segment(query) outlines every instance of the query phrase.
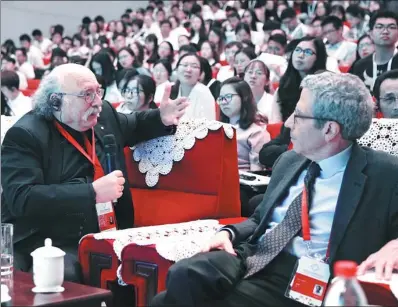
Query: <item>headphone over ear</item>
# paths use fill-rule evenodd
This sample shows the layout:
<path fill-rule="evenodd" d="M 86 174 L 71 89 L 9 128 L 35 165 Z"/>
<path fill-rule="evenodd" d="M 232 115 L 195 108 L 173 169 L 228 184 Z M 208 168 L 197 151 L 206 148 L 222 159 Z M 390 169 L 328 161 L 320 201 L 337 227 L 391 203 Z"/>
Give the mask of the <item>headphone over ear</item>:
<path fill-rule="evenodd" d="M 49 98 L 49 102 L 51 107 L 52 107 L 54 111 L 60 111 L 62 103 L 62 95 L 56 93 L 52 93 Z"/>

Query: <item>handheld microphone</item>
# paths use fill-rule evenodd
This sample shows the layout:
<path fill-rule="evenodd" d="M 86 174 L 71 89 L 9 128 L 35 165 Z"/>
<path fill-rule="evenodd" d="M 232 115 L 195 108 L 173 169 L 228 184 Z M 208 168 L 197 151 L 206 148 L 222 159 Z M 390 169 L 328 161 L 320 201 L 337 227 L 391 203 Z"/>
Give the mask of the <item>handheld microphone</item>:
<path fill-rule="evenodd" d="M 108 174 L 116 170 L 116 143 L 115 138 L 113 134 L 109 134 L 104 136 L 104 148 L 106 160 L 106 165 L 105 174 Z"/>
<path fill-rule="evenodd" d="M 106 163 L 105 174 L 108 174 L 116 170 L 116 148 L 117 150 L 116 144 L 115 137 L 113 134 L 109 134 L 104 136 L 104 150 L 106 159 Z M 111 202 L 115 205 L 116 205 L 117 201 L 116 199 Z"/>

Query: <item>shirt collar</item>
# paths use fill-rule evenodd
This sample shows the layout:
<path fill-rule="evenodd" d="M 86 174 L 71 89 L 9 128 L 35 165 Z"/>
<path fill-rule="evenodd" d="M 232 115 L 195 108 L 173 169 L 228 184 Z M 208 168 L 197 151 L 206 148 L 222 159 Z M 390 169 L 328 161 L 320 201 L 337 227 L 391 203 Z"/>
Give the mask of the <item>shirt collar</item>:
<path fill-rule="evenodd" d="M 348 163 L 352 150 L 352 145 L 349 146 L 349 147 L 335 155 L 330 157 L 323 160 L 318 163 L 321 169 L 320 177 L 323 178 L 329 178 L 339 172 L 344 171 Z"/>

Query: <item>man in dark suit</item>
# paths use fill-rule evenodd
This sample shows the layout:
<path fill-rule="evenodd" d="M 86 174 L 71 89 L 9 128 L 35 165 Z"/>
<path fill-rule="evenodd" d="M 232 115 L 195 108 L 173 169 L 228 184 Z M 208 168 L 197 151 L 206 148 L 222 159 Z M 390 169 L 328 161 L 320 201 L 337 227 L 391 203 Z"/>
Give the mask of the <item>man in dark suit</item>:
<path fill-rule="evenodd" d="M 134 113 L 130 115 L 119 114 L 109 103 L 101 100 L 102 92 L 94 74 L 86 67 L 75 64 L 66 64 L 57 67 L 44 79 L 34 97 L 34 110 L 23 117 L 7 132 L 2 145 L 2 204 L 1 221 L 14 224 L 14 265 L 16 269 L 27 271 L 31 269 L 32 261 L 30 254 L 36 248 L 44 245 L 44 239 L 50 237 L 55 245 L 66 251 L 65 264 L 65 279 L 77 282 L 81 280 L 77 254 L 78 242 L 85 234 L 98 232 L 99 228 L 96 204 L 118 200 L 114 207 L 116 223 L 120 229 L 132 227 L 134 222 L 134 214 L 131 195 L 126 180 L 126 169 L 123 152 L 124 147 L 133 145 L 142 141 L 172 133 L 187 105 L 186 99 L 169 100 L 170 87 L 167 88 L 160 109 Z M 106 165 L 104 149 L 104 137 L 107 133 L 115 136 L 117 169 L 106 175 L 102 173 Z"/>
<path fill-rule="evenodd" d="M 386 243 L 398 238 L 398 159 L 386 153 L 360 147 L 355 141 L 365 133 L 371 124 L 373 105 L 371 97 L 363 82 L 357 77 L 349 74 L 335 74 L 326 72 L 305 77 L 302 83 L 303 90 L 295 111 L 286 122 L 286 127 L 290 128 L 294 151 L 289 151 L 281 155 L 274 165 L 272 177 L 262 202 L 251 217 L 242 223 L 225 226 L 203 248 L 202 252 L 190 258 L 179 261 L 170 268 L 166 284 L 167 290 L 157 295 L 152 302 L 153 306 L 171 305 L 180 306 L 303 306 L 296 301 L 284 296 L 296 271 L 295 264 L 308 256 L 324 260 L 328 272 L 338 260 L 352 260 L 360 263 L 385 245 L 392 250 Z M 304 216 L 309 217 L 309 239 L 304 240 Z M 309 211 L 303 205 L 308 204 Z"/>

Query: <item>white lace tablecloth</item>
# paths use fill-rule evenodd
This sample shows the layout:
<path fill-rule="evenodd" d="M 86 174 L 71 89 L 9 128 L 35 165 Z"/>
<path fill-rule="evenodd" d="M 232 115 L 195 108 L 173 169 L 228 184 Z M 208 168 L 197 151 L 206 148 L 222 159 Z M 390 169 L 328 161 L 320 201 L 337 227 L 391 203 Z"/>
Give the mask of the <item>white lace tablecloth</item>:
<path fill-rule="evenodd" d="M 218 130 L 222 127 L 228 139 L 232 139 L 234 135 L 234 129 L 231 125 L 205 119 L 187 119 L 180 122 L 174 135 L 170 135 L 157 138 L 141 143 L 131 148 L 133 151 L 133 157 L 134 161 L 139 162 L 139 171 L 145 175 L 145 179 L 147 186 L 152 187 L 158 183 L 160 174 L 165 175 L 170 173 L 174 163 L 182 160 L 186 150 L 190 149 L 195 145 L 196 139 L 204 139 L 208 134 L 209 130 Z"/>
<path fill-rule="evenodd" d="M 150 245 L 155 244 L 157 252 L 164 258 L 175 262 L 192 256 L 199 252 L 203 244 L 209 239 L 222 227 L 217 220 L 198 220 L 184 223 L 170 224 L 155 226 L 143 227 L 114 231 L 102 232 L 93 235 L 96 240 L 110 239 L 114 240 L 113 244 L 113 248 L 119 260 L 121 260 L 121 254 L 124 247 L 132 243 L 139 245 Z M 123 281 L 120 274 L 121 266 L 119 266 L 117 273 L 119 280 L 119 284 L 126 285 Z"/>
<path fill-rule="evenodd" d="M 373 119 L 371 126 L 364 136 L 358 140 L 358 144 L 372 148 L 372 149 L 384 151 L 396 156 L 398 156 L 398 119 L 383 119 Z"/>

